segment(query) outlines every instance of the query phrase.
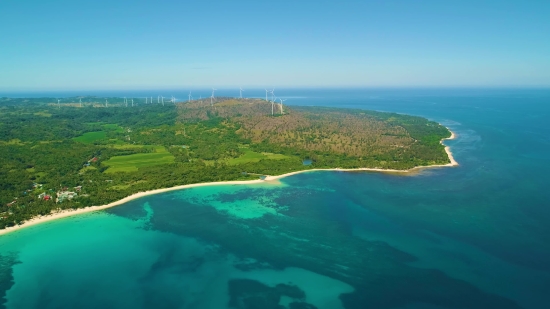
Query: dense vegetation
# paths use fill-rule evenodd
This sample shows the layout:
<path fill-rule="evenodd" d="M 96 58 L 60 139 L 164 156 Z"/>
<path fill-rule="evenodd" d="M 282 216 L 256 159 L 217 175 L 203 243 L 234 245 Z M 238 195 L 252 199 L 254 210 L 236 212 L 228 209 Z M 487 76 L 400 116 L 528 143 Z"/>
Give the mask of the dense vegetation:
<path fill-rule="evenodd" d="M 19 224 L 33 216 L 48 214 L 55 209 L 76 208 L 109 203 L 136 192 L 191 183 L 245 179 L 254 179 L 263 174 L 273 175 L 311 168 L 348 168 L 371 167 L 402 169 L 450 162 L 439 141 L 451 134 L 445 127 L 420 117 L 370 111 L 312 107 L 297 107 L 289 108 L 261 100 L 220 98 L 211 106 L 209 100 L 175 104 L 142 104 L 127 107 L 121 98 L 98 98 L 88 97 L 83 99 L 70 98 L 59 104 L 53 99 L 0 99 L 0 228 Z M 55 203 L 57 192 L 74 192 L 79 196 Z M 314 162 L 308 166 L 301 163 L 305 158 Z M 44 194 L 53 198 L 44 200 Z M 106 109 L 105 100 L 111 102 Z"/>

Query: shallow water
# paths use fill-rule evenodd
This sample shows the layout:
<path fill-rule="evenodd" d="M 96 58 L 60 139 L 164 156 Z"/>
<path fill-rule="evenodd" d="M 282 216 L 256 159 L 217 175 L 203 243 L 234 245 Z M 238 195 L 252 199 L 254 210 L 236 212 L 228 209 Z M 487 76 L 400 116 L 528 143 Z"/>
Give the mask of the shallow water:
<path fill-rule="evenodd" d="M 545 120 L 550 114 L 550 91 L 456 90 L 391 91 L 387 90 L 324 91 L 294 90 L 295 104 L 338 106 L 393 111 L 424 116 L 450 127 L 459 137 L 445 143 L 451 147 L 460 167 L 428 169 L 412 176 L 394 175 L 369 172 L 312 172 L 285 178 L 279 183 L 201 187 L 150 196 L 104 211 L 59 220 L 28 228 L 0 237 L 0 293 L 5 292 L 5 308 L 12 308 L 328 308 L 544 308 L 547 303 L 550 279 L 550 198 L 548 188 L 550 126 Z"/>

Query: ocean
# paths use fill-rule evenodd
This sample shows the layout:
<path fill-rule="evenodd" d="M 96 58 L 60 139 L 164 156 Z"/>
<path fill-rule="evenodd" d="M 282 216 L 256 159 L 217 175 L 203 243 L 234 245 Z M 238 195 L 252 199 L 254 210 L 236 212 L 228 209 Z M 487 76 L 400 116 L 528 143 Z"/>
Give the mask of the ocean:
<path fill-rule="evenodd" d="M 317 308 L 397 308 L 402 309 L 475 308 L 545 308 L 548 304 L 550 288 L 550 136 L 550 89 L 285 89 L 275 91 L 290 105 L 318 105 L 378 110 L 423 116 L 447 126 L 458 136 L 446 142 L 460 166 L 426 169 L 411 175 L 399 175 L 371 172 L 322 171 L 298 174 L 273 183 L 200 187 L 148 196 L 110 209 L 49 222 L 0 236 L 0 294 L 5 308 Z M 242 94 L 262 97 L 262 89 Z M 218 95 L 239 95 L 226 89 Z"/>

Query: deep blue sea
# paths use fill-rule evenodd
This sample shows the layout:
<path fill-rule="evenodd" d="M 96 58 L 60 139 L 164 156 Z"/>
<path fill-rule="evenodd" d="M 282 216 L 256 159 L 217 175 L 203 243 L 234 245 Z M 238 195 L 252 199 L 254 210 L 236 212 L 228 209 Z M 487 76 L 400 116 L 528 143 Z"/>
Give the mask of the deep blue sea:
<path fill-rule="evenodd" d="M 280 182 L 251 185 L 225 185 L 195 188 L 150 196 L 107 210 L 59 220 L 28 228 L 0 237 L 0 294 L 5 294 L 3 305 L 7 308 L 300 308 L 398 308 L 402 309 L 477 308 L 548 308 L 550 299 L 550 90 L 458 89 L 376 89 L 291 89 L 275 91 L 291 105 L 318 105 L 380 110 L 423 116 L 444 124 L 457 134 L 456 140 L 447 141 L 460 167 L 430 169 L 408 176 L 369 172 L 311 172 L 284 178 Z M 262 90 L 243 92 L 244 95 L 262 97 Z M 219 95 L 238 95 L 227 90 Z M 121 92 L 110 95 L 128 96 Z"/>

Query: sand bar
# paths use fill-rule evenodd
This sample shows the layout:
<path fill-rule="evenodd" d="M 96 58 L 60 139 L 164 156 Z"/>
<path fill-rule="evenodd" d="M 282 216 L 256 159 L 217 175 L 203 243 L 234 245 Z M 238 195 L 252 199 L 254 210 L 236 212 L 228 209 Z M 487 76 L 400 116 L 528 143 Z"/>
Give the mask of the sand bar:
<path fill-rule="evenodd" d="M 136 193 L 117 201 L 101 206 L 92 206 L 84 208 L 64 210 L 53 212 L 48 215 L 35 217 L 23 223 L 23 224 L 10 227 L 0 230 L 0 236 L 24 228 L 50 221 L 76 215 L 105 209 L 120 205 L 130 201 L 150 195 L 196 187 L 222 185 L 236 185 L 245 184 L 264 183 L 267 181 L 274 181 L 286 177 L 302 173 L 318 171 L 369 171 L 395 173 L 410 173 L 422 169 L 440 167 L 450 167 L 459 165 L 454 158 L 448 146 L 444 148 L 449 158 L 450 163 L 442 165 L 419 166 L 406 170 L 402 170 L 375 168 L 367 168 L 345 169 L 338 168 L 326 169 L 312 169 L 292 172 L 276 176 L 268 176 L 263 180 L 229 181 L 192 184 L 178 186 L 141 192 Z M 442 140 L 440 144 L 443 144 L 443 140 L 453 140 L 456 136 L 451 130 L 451 136 Z"/>

